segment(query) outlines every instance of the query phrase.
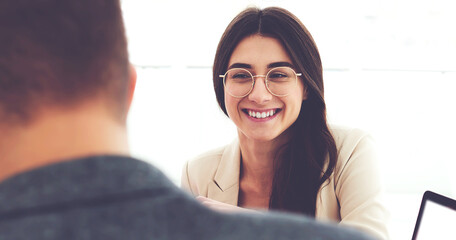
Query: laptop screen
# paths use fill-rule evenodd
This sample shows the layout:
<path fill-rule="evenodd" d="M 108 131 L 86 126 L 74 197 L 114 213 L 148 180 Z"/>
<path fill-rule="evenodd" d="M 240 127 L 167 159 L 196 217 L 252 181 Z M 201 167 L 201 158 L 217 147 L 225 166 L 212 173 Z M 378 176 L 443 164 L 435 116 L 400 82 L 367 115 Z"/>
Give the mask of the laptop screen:
<path fill-rule="evenodd" d="M 417 220 L 414 233 L 412 239 L 417 240 L 444 239 L 456 238 L 456 201 L 435 193 L 427 191 L 423 196 L 419 214 Z"/>

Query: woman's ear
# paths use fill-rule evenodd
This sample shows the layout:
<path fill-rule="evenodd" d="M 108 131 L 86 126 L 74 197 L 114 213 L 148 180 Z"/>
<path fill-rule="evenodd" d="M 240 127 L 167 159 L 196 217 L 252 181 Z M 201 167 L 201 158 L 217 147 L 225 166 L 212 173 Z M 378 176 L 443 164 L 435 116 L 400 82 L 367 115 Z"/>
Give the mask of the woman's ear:
<path fill-rule="evenodd" d="M 308 87 L 304 86 L 303 91 L 303 96 L 302 100 L 305 101 L 303 100 L 307 100 L 308 94 L 307 88 Z"/>

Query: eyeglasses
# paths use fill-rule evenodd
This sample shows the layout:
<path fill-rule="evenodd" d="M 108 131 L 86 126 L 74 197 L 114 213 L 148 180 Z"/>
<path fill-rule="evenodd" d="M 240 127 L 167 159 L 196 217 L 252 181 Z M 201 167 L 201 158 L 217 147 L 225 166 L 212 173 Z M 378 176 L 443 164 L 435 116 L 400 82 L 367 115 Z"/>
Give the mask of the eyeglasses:
<path fill-rule="evenodd" d="M 246 69 L 242 68 L 234 68 L 230 69 L 223 75 L 219 75 L 219 77 L 223 78 L 223 81 L 225 89 L 230 95 L 234 97 L 241 98 L 247 96 L 252 90 L 255 84 L 255 78 L 263 76 L 267 90 L 273 95 L 280 97 L 287 96 L 290 92 L 297 84 L 297 80 L 298 76 L 302 76 L 302 73 L 296 73 L 292 68 L 288 67 L 277 67 L 272 69 L 265 75 L 254 75 Z"/>

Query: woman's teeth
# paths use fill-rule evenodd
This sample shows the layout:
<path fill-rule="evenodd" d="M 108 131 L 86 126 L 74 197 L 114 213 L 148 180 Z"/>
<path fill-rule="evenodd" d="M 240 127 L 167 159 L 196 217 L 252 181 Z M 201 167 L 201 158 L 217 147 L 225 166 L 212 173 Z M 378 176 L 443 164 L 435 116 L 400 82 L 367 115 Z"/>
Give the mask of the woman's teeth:
<path fill-rule="evenodd" d="M 277 111 L 272 110 L 265 112 L 257 112 L 249 110 L 249 112 L 248 113 L 250 117 L 252 117 L 260 119 L 269 117 L 273 116 L 276 112 Z"/>

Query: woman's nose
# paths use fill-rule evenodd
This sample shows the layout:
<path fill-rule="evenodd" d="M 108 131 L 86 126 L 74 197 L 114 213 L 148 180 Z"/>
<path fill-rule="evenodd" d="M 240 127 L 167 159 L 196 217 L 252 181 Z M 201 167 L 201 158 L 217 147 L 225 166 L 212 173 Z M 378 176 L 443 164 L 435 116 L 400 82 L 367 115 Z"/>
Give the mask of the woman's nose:
<path fill-rule="evenodd" d="M 248 96 L 248 99 L 255 102 L 259 104 L 263 104 L 271 100 L 273 96 L 272 95 L 267 88 L 266 84 L 265 83 L 265 76 L 255 76 L 255 80 L 254 85 L 252 90 Z"/>

